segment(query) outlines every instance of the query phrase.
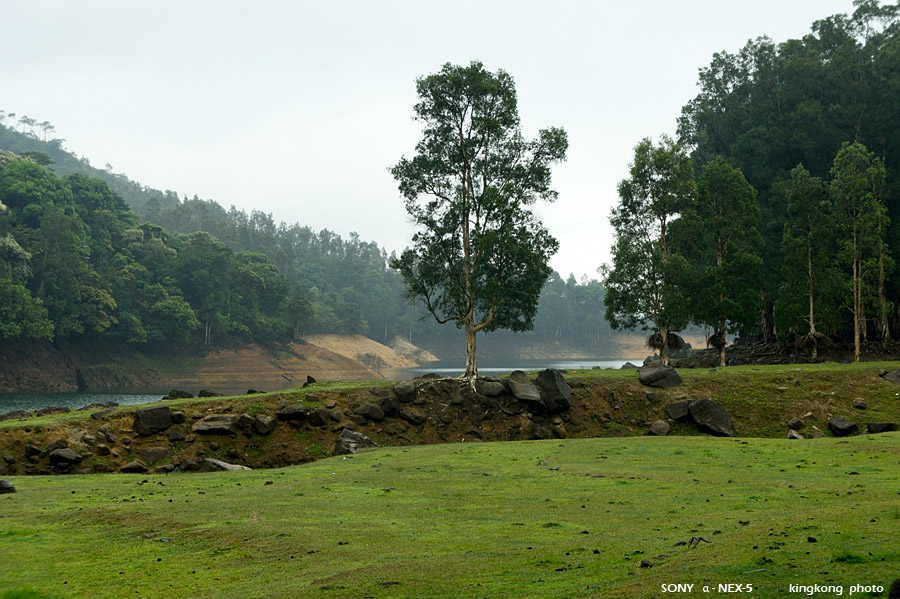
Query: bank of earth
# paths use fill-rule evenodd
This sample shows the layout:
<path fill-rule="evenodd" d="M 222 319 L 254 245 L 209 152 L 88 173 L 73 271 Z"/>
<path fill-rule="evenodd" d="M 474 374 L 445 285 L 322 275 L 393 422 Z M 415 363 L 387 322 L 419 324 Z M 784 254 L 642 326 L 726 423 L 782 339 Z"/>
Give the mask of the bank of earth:
<path fill-rule="evenodd" d="M 302 388 L 245 396 L 173 399 L 151 404 L 170 414 L 160 429 L 146 428 L 135 416 L 144 407 L 126 406 L 0 420 L 0 475 L 113 472 L 131 469 L 162 472 L 202 468 L 208 458 L 256 469 L 302 463 L 333 455 L 342 431 L 357 431 L 381 446 L 646 435 L 654 423 L 665 423 L 669 435 L 699 435 L 705 432 L 693 423 L 674 419 L 668 405 L 709 398 L 729 413 L 737 436 L 783 438 L 792 431 L 805 439 L 792 442 L 815 443 L 815 435 L 833 436 L 828 422 L 837 416 L 859 426 L 853 434 L 865 433 L 868 423 L 897 423 L 900 419 L 900 387 L 883 375 L 897 369 L 898 363 L 878 363 L 727 367 L 723 369 L 680 369 L 682 384 L 664 389 L 642 385 L 635 370 L 590 370 L 561 372 L 571 391 L 571 406 L 553 406 L 515 398 L 508 383 L 482 380 L 474 391 L 462 380 L 429 377 L 401 383 L 380 380 L 336 383 L 316 382 Z M 528 380 L 537 381 L 539 373 L 527 373 Z"/>

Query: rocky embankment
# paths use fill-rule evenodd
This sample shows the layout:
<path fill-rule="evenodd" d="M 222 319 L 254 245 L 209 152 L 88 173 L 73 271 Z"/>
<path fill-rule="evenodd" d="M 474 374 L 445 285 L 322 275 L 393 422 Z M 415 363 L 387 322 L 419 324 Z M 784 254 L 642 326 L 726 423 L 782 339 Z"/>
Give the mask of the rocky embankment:
<path fill-rule="evenodd" d="M 651 366 L 636 371 L 607 373 L 582 372 L 572 376 L 551 369 L 530 375 L 518 372 L 502 379 L 479 379 L 474 389 L 462 380 L 428 376 L 395 384 L 384 381 L 333 384 L 313 383 L 297 391 L 226 398 L 174 398 L 146 407 L 94 407 L 82 412 L 38 417 L 22 414 L 0 424 L 0 475 L 61 473 L 166 472 L 246 467 L 259 468 L 296 464 L 351 451 L 363 445 L 395 446 L 434 443 L 576 438 L 581 437 L 683 434 L 770 436 L 795 438 L 893 431 L 900 416 L 900 401 L 896 394 L 900 373 L 857 371 L 852 390 L 867 397 L 844 398 L 818 390 L 847 375 L 842 370 L 825 377 L 796 373 L 791 386 L 783 385 L 784 373 L 777 372 L 734 380 L 725 373 L 696 373 Z M 769 396 L 751 403 L 728 390 L 737 383 L 747 395 Z"/>

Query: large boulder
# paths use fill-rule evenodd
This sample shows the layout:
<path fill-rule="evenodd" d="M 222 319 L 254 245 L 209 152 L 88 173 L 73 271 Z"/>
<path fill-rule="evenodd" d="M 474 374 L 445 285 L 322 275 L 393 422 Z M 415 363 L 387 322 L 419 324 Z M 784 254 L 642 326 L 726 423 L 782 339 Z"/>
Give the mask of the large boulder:
<path fill-rule="evenodd" d="M 345 428 L 342 431 L 336 443 L 333 453 L 336 456 L 340 455 L 355 454 L 367 449 L 376 448 L 380 446 L 362 433 Z"/>
<path fill-rule="evenodd" d="M 256 416 L 254 423 L 254 429 L 257 434 L 262 435 L 267 435 L 273 432 L 277 423 L 277 419 L 269 415 L 261 414 Z"/>
<path fill-rule="evenodd" d="M 409 403 L 414 401 L 416 396 L 417 386 L 416 381 L 401 381 L 395 385 L 393 389 L 394 393 L 402 403 Z"/>
<path fill-rule="evenodd" d="M 136 410 L 134 415 L 133 428 L 136 433 L 142 436 L 147 436 L 166 430 L 173 425 L 172 412 L 168 406 L 151 406 L 153 407 L 141 408 Z"/>
<path fill-rule="evenodd" d="M 211 415 L 204 418 L 195 424 L 192 429 L 193 433 L 209 435 L 236 435 L 239 431 L 238 420 L 240 416 L 232 414 L 220 414 L 216 415 Z"/>
<path fill-rule="evenodd" d="M 205 458 L 203 463 L 199 467 L 198 471 L 203 473 L 208 472 L 231 471 L 235 471 L 252 470 L 248 467 L 243 465 L 232 464 L 213 458 Z"/>
<path fill-rule="evenodd" d="M 638 368 L 639 378 L 640 382 L 645 385 L 660 388 L 671 388 L 679 385 L 683 382 L 680 376 L 674 368 L 660 364 L 652 364 Z"/>
<path fill-rule="evenodd" d="M 378 421 L 384 420 L 385 414 L 381 407 L 372 403 L 364 403 L 354 410 L 354 413 L 358 415 L 363 416 L 368 419 Z"/>
<path fill-rule="evenodd" d="M 79 464 L 83 461 L 83 457 L 80 454 L 73 450 L 68 448 L 62 448 L 60 449 L 56 449 L 49 453 L 49 459 L 52 464 L 56 466 L 70 466 Z"/>
<path fill-rule="evenodd" d="M 892 422 L 868 422 L 867 425 L 867 431 L 871 434 L 875 434 L 887 432 L 892 432 L 897 431 L 897 424 Z"/>
<path fill-rule="evenodd" d="M 487 378 L 479 378 L 476 383 L 476 388 L 483 396 L 495 398 L 499 397 L 506 393 L 507 390 L 505 385 L 497 379 Z"/>
<path fill-rule="evenodd" d="M 666 405 L 666 409 L 668 416 L 674 420 L 680 421 L 687 420 L 691 420 L 690 407 L 691 400 L 682 400 L 684 401 L 673 402 Z"/>
<path fill-rule="evenodd" d="M 529 410 L 538 411 L 544 411 L 546 407 L 538 389 L 531 381 L 524 372 L 518 370 L 511 373 L 506 381 L 507 386 L 515 398 L 528 406 Z"/>
<path fill-rule="evenodd" d="M 139 461 L 133 461 L 126 464 L 120 468 L 120 472 L 125 473 L 133 473 L 142 474 L 148 471 L 148 467 Z"/>
<path fill-rule="evenodd" d="M 277 413 L 277 417 L 279 420 L 290 421 L 302 421 L 308 419 L 309 411 L 306 407 L 298 405 L 293 405 L 291 406 L 287 406 L 281 409 Z"/>
<path fill-rule="evenodd" d="M 572 392 L 571 388 L 565 380 L 560 371 L 555 369 L 545 369 L 538 374 L 535 383 L 539 390 L 547 411 L 551 413 L 564 411 L 572 408 Z"/>
<path fill-rule="evenodd" d="M 883 375 L 883 378 L 891 383 L 900 385 L 900 369 L 898 369 L 887 373 Z"/>
<path fill-rule="evenodd" d="M 13 484 L 6 480 L 0 480 L 0 494 L 8 494 L 17 492 Z"/>
<path fill-rule="evenodd" d="M 834 417 L 828 420 L 828 427 L 835 436 L 847 436 L 853 434 L 858 430 L 858 426 L 856 423 L 841 417 Z"/>
<path fill-rule="evenodd" d="M 400 409 L 398 414 L 400 418 L 416 426 L 423 424 L 426 420 L 426 416 L 425 413 L 418 409 L 410 406 L 402 406 Z"/>
<path fill-rule="evenodd" d="M 670 428 L 669 424 L 662 420 L 657 420 L 651 424 L 649 431 L 651 435 L 656 436 L 665 436 L 670 432 Z"/>
<path fill-rule="evenodd" d="M 732 419 L 730 415 L 720 406 L 710 399 L 705 398 L 690 402 L 689 409 L 692 418 L 696 424 L 702 431 L 711 433 L 716 436 L 732 437 L 736 435 Z"/>

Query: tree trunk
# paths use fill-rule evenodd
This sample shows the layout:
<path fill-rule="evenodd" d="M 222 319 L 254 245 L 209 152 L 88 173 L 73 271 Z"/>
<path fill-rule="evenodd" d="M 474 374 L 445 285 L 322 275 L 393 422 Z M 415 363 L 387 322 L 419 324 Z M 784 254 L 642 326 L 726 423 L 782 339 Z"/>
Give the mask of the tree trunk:
<path fill-rule="evenodd" d="M 664 326 L 660 326 L 660 340 L 661 338 L 660 357 L 661 363 L 665 366 L 669 365 L 668 333 L 668 327 Z"/>
<path fill-rule="evenodd" d="M 860 362 L 860 336 L 861 302 L 861 266 L 856 232 L 854 229 L 853 236 L 852 285 L 853 301 L 854 350 L 854 362 Z"/>
<path fill-rule="evenodd" d="M 808 233 L 807 239 L 808 259 L 808 286 L 809 308 L 809 315 L 808 319 L 809 325 L 809 332 L 812 342 L 811 361 L 817 361 L 817 347 L 818 341 L 816 335 L 814 312 L 814 276 L 812 254 L 812 242 L 811 237 Z"/>
<path fill-rule="evenodd" d="M 465 378 L 469 381 L 470 385 L 474 386 L 477 375 L 476 342 L 476 332 L 473 323 L 466 322 L 465 326 L 466 340 L 466 363 Z"/>

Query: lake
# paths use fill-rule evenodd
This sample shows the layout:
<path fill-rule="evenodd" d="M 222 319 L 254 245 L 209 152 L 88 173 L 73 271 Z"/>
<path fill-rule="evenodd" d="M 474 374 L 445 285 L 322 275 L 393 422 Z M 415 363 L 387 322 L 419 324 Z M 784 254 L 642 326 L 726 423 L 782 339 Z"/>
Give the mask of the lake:
<path fill-rule="evenodd" d="M 0 394 L 0 414 L 18 410 L 33 411 L 52 406 L 65 407 L 75 410 L 94 403 L 116 402 L 120 405 L 130 405 L 150 403 L 160 400 L 167 392 L 155 390 L 133 390 L 119 393 L 26 393 Z M 530 371 L 551 368 L 562 370 L 572 370 L 591 369 L 595 367 L 619 369 L 627 360 L 510 360 L 508 361 L 485 361 L 479 365 L 479 374 L 483 376 L 496 376 L 516 370 Z M 460 376 L 465 370 L 464 360 L 434 362 L 424 366 L 408 369 L 387 370 L 380 372 L 388 380 L 404 380 L 414 378 L 429 373 L 434 373 L 444 376 Z M 241 394 L 245 391 L 218 389 L 223 392 Z M 197 389 L 186 389 L 195 394 Z"/>

